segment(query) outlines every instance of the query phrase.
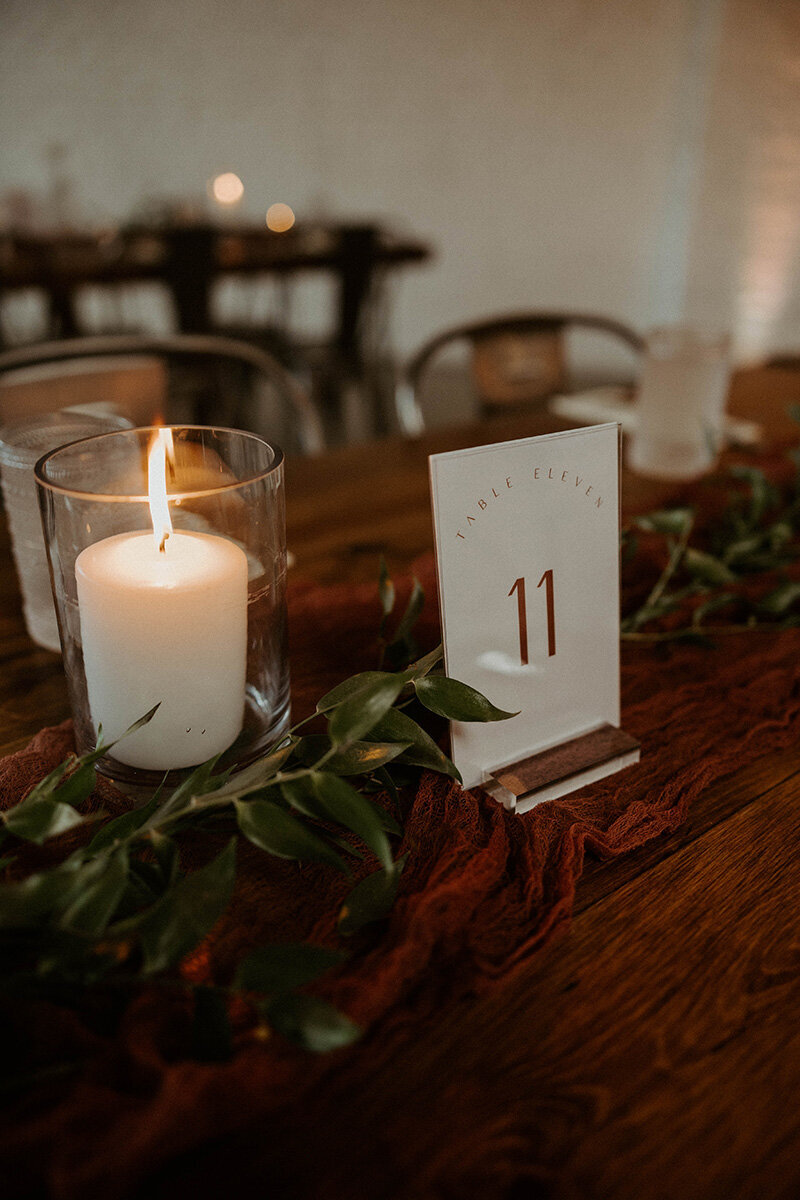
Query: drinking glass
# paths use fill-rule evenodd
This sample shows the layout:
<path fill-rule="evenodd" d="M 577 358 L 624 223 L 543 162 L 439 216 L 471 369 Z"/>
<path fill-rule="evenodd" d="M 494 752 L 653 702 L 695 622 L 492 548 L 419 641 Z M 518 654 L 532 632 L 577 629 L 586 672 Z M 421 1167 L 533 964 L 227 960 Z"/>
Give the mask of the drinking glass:
<path fill-rule="evenodd" d="M 13 422 L 0 429 L 0 475 L 14 561 L 20 587 L 25 625 L 32 640 L 49 651 L 60 652 L 59 635 L 37 497 L 34 466 L 44 453 L 69 442 L 106 431 L 131 426 L 126 418 L 106 411 L 91 413 L 85 408 L 82 412 L 65 409 Z"/>
<path fill-rule="evenodd" d="M 639 474 L 668 479 L 693 479 L 713 467 L 722 442 L 725 401 L 727 393 L 729 369 L 727 337 L 706 336 L 688 327 L 676 326 L 654 330 L 647 338 L 645 359 L 636 404 L 637 424 L 631 441 L 628 465 Z"/>

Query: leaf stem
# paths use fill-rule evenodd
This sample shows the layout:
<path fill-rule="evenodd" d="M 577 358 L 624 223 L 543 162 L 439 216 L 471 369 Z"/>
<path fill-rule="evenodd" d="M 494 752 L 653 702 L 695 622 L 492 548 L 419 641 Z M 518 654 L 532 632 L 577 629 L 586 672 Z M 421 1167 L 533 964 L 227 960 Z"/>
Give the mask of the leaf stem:
<path fill-rule="evenodd" d="M 643 608 L 647 609 L 655 605 L 660 599 L 678 567 L 687 547 L 688 543 L 695 521 L 694 514 L 688 514 L 683 530 L 673 548 L 668 563 L 644 603 Z"/>
<path fill-rule="evenodd" d="M 625 631 L 620 634 L 620 640 L 652 643 L 679 640 L 688 633 L 715 636 L 755 631 L 761 632 L 774 631 L 781 628 L 773 622 L 761 622 L 755 621 L 750 623 L 743 623 L 724 625 L 688 625 L 675 630 L 656 632 Z"/>

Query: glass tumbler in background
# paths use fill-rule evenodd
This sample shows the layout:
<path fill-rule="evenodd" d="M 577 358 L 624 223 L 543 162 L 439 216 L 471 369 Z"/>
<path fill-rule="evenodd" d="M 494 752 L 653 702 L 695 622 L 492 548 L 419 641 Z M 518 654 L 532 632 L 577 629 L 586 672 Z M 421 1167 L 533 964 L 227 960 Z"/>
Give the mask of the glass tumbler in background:
<path fill-rule="evenodd" d="M 688 327 L 675 326 L 654 330 L 647 338 L 645 358 L 636 402 L 637 424 L 631 442 L 628 458 L 629 467 L 640 474 L 667 479 L 690 479 L 698 477 L 713 466 L 722 443 L 725 405 L 729 374 L 729 338 L 706 336 Z"/>
<path fill-rule="evenodd" d="M 32 641 L 49 650 L 60 653 L 59 635 L 38 503 L 34 470 L 37 460 L 45 453 L 66 443 L 108 431 L 132 426 L 126 418 L 106 411 L 90 412 L 85 408 L 81 411 L 66 409 L 14 422 L 0 429 L 0 476 L 14 560 L 21 592 L 25 624 Z"/>
<path fill-rule="evenodd" d="M 113 432 L 67 446 L 39 460 L 36 473 L 78 750 L 81 754 L 96 745 L 100 729 L 107 745 L 157 705 L 151 721 L 113 746 L 97 766 L 122 786 L 175 786 L 198 764 L 221 754 L 221 766 L 243 767 L 282 736 L 289 724 L 289 675 L 287 654 L 285 512 L 282 451 L 254 435 L 236 430 L 177 426 Z"/>

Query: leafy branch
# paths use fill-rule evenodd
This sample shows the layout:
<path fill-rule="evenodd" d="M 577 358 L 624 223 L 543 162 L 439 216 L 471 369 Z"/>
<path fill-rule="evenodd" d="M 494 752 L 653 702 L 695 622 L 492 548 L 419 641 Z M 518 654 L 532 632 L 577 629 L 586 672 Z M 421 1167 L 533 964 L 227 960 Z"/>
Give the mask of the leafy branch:
<path fill-rule="evenodd" d="M 635 519 L 622 533 L 623 566 L 638 558 L 639 535 L 658 535 L 663 541 L 666 563 L 644 601 L 622 619 L 621 636 L 624 640 L 649 642 L 688 641 L 707 643 L 712 637 L 745 631 L 793 627 L 800 624 L 800 582 L 789 577 L 788 568 L 800 557 L 800 473 L 783 493 L 759 468 L 749 465 L 731 467 L 724 479 L 730 486 L 722 511 L 701 529 L 694 509 L 682 507 L 659 511 Z M 756 595 L 749 583 L 754 576 L 775 573 L 778 580 L 766 594 Z"/>
<path fill-rule="evenodd" d="M 268 855 L 299 862 L 317 862 L 350 877 L 352 860 L 372 855 L 378 868 L 350 889 L 338 917 L 338 933 L 345 939 L 388 914 L 396 896 L 406 859 L 394 853 L 403 829 L 380 797 L 397 797 L 410 772 L 426 768 L 460 780 L 456 767 L 408 710 L 413 703 L 434 714 L 461 721 L 495 721 L 510 717 L 472 688 L 442 675 L 441 647 L 398 669 L 361 672 L 321 697 L 312 716 L 298 723 L 260 759 L 236 773 L 218 771 L 216 758 L 199 767 L 168 796 L 159 790 L 147 803 L 113 818 L 83 809 L 95 786 L 94 767 L 109 745 L 62 763 L 2 816 L 2 838 L 16 851 L 3 860 L 10 875 L 24 867 L 24 842 L 39 846 L 64 834 L 92 836 L 55 865 L 0 884 L 0 948 L 4 958 L 3 987 L 19 990 L 138 986 L 145 982 L 192 991 L 198 1043 L 220 1051 L 231 1042 L 226 1007 L 233 994 L 247 998 L 260 1014 L 262 1025 L 313 1051 L 329 1050 L 353 1041 L 360 1032 L 350 1019 L 304 988 L 346 958 L 345 953 L 303 943 L 258 948 L 242 960 L 228 986 L 196 986 L 179 975 L 180 964 L 212 930 L 230 904 L 236 879 L 237 842 L 240 837 Z M 391 641 L 385 630 L 395 602 L 394 588 L 382 563 L 379 589 L 383 616 L 380 633 L 381 661 L 401 662 L 413 645 L 412 630 L 425 597 L 417 582 Z M 223 849 L 196 870 L 184 869 L 180 846 L 187 833 L 230 834 Z M 129 733 L 154 718 L 155 708 L 132 727 Z M 302 728 L 315 719 L 322 730 L 306 733 Z"/>

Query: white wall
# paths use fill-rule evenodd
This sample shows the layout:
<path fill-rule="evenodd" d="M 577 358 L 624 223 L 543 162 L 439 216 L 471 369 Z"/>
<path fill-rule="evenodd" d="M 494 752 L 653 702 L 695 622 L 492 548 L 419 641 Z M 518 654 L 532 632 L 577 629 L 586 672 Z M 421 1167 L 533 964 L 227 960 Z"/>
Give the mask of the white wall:
<path fill-rule="evenodd" d="M 690 269 L 685 305 L 691 319 L 732 329 L 740 358 L 757 357 L 768 349 L 800 349 L 800 2 L 796 0 L 727 0 L 704 141 L 700 185 L 693 210 L 689 250 Z"/>
<path fill-rule="evenodd" d="M 246 184 L 246 211 L 255 218 L 275 199 L 290 202 L 298 214 L 379 217 L 432 241 L 438 252 L 431 266 L 409 269 L 397 289 L 393 320 L 394 342 L 406 353 L 441 325 L 490 311 L 545 306 L 602 310 L 641 327 L 690 313 L 710 322 L 737 322 L 748 354 L 758 352 L 779 335 L 785 342 L 798 316 L 800 292 L 787 265 L 797 252 L 800 121 L 795 82 L 800 58 L 800 14 L 796 0 L 304 0 L 280 4 L 268 0 L 5 0 L 0 57 L 0 192 L 15 185 L 44 189 L 48 143 L 64 143 L 80 209 L 86 216 L 124 218 L 148 195 L 201 195 L 211 174 L 235 168 Z"/>

